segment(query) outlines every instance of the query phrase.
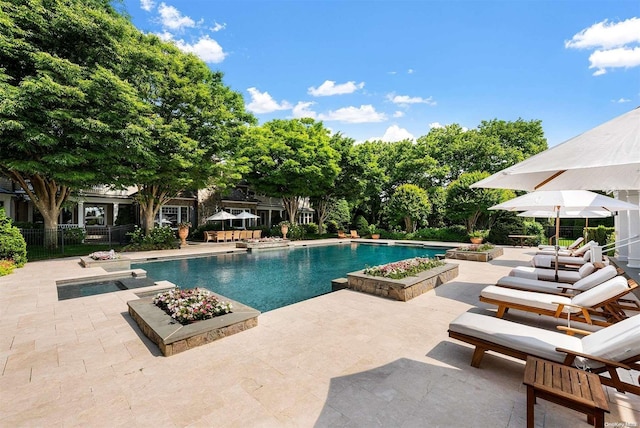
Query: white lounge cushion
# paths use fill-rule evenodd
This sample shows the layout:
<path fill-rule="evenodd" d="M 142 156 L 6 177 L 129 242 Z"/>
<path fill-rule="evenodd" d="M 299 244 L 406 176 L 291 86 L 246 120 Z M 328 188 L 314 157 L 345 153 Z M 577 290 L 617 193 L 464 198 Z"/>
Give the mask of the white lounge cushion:
<path fill-rule="evenodd" d="M 582 344 L 580 338 L 562 333 L 542 329 L 516 323 L 502 319 L 474 313 L 467 312 L 462 314 L 450 323 L 449 330 L 486 341 L 522 351 L 526 353 L 550 360 L 560 362 L 564 360 L 565 355 L 555 351 L 556 347 L 582 352 Z"/>
<path fill-rule="evenodd" d="M 572 303 L 570 297 L 560 296 L 530 291 L 511 289 L 492 285 L 484 288 L 481 292 L 481 296 L 485 298 L 507 303 L 554 311 L 558 308 L 558 304 L 563 304 L 567 305 Z M 564 306 L 563 312 L 576 313 L 581 309 L 570 306 Z"/>
<path fill-rule="evenodd" d="M 572 243 L 568 246 L 565 247 L 561 246 L 560 249 L 563 250 L 572 250 L 582 243 L 585 239 L 583 237 L 579 237 Z M 539 250 L 555 250 L 555 246 L 553 245 L 540 245 L 538 246 Z"/>
<path fill-rule="evenodd" d="M 531 291 L 546 293 L 557 293 L 562 291 L 560 287 L 571 287 L 572 284 L 554 282 L 535 279 L 525 278 L 514 276 L 507 276 L 500 278 L 495 285 L 502 287 L 525 289 Z"/>
<path fill-rule="evenodd" d="M 558 258 L 558 263 L 561 264 L 578 265 L 582 265 L 590 261 L 591 255 L 591 251 L 587 251 L 582 257 L 560 256 Z M 556 255 L 535 255 L 532 260 L 532 265 L 535 267 L 551 268 L 553 262 L 555 264 Z"/>
<path fill-rule="evenodd" d="M 622 276 L 617 276 L 613 278 L 589 289 L 573 297 L 572 304 L 578 305 L 584 307 L 592 307 L 609 299 L 619 294 L 629 290 L 627 279 Z"/>
<path fill-rule="evenodd" d="M 524 266 L 519 266 L 513 269 L 512 269 L 509 275 L 518 277 L 548 281 L 555 281 L 555 269 L 540 268 Z M 570 271 L 558 270 L 558 282 L 573 283 L 585 277 L 595 271 L 595 266 L 591 263 L 586 263 L 577 271 Z"/>
<path fill-rule="evenodd" d="M 613 266 L 606 266 L 581 279 L 572 285 L 573 290 L 583 291 L 587 290 L 612 278 L 614 278 L 617 274 L 617 269 Z M 593 266 L 590 262 L 589 265 Z M 583 267 L 587 265 L 586 263 Z"/>
<path fill-rule="evenodd" d="M 592 246 L 597 245 L 599 244 L 595 241 L 592 240 L 588 242 L 588 243 L 573 251 L 573 255 L 576 256 L 580 256 L 587 252 L 591 247 Z"/>
<path fill-rule="evenodd" d="M 621 321 L 582 338 L 582 344 L 583 352 L 592 355 L 615 361 L 621 361 L 634 356 L 640 355 L 640 316 L 636 315 Z"/>

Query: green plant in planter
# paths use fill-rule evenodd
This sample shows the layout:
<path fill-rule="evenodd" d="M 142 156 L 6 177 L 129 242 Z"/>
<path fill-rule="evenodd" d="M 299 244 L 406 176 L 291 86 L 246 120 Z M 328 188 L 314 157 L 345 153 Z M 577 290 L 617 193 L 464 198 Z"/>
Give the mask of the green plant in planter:
<path fill-rule="evenodd" d="M 470 238 L 481 238 L 483 239 L 487 237 L 489 232 L 490 231 L 484 230 L 475 230 L 469 233 L 469 235 Z"/>

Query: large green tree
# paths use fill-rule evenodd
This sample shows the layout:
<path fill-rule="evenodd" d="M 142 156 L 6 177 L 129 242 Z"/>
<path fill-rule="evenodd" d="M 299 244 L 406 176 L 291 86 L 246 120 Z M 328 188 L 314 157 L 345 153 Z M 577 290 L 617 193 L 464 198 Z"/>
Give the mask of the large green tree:
<path fill-rule="evenodd" d="M 123 160 L 131 153 L 139 149 L 137 136 L 143 131 L 138 118 L 147 111 L 131 84 L 121 77 L 123 64 L 127 64 L 126 56 L 133 37 L 138 32 L 129 21 L 117 13 L 107 0 L 39 0 L 8 1 L 0 0 L 0 108 L 0 173 L 20 184 L 43 217 L 46 229 L 56 228 L 61 207 L 73 190 L 103 183 L 117 182 L 120 176 L 127 173 Z M 48 243 L 55 246 L 55 239 Z"/>
<path fill-rule="evenodd" d="M 407 232 L 415 232 L 418 224 L 421 223 L 425 224 L 429 213 L 431 210 L 431 204 L 428 198 L 427 192 L 423 189 L 413 184 L 403 184 L 397 187 L 391 197 L 387 206 L 389 217 L 403 221 Z"/>
<path fill-rule="evenodd" d="M 242 152 L 250 167 L 246 179 L 259 193 L 269 196 L 281 198 L 290 221 L 296 225 L 299 204 L 303 198 L 318 196 L 329 191 L 340 170 L 338 162 L 340 158 L 338 151 L 330 145 L 329 131 L 321 123 L 309 118 L 285 120 L 273 120 L 260 127 L 253 128 L 246 139 Z"/>
<path fill-rule="evenodd" d="M 242 96 L 222 84 L 222 73 L 211 71 L 205 63 L 194 55 L 184 53 L 171 43 L 163 42 L 153 35 L 139 34 L 137 44 L 138 48 L 132 56 L 135 60 L 127 73 L 144 102 L 151 107 L 152 114 L 147 117 L 147 131 L 141 138 L 145 151 L 141 155 L 128 160 L 133 182 L 139 190 L 136 196 L 142 210 L 146 231 L 150 231 L 160 207 L 183 191 L 211 187 L 221 188 L 228 184 L 230 179 L 238 179 L 241 166 L 236 163 L 236 150 L 247 130 L 247 125 L 255 122 L 254 118 L 245 111 Z"/>

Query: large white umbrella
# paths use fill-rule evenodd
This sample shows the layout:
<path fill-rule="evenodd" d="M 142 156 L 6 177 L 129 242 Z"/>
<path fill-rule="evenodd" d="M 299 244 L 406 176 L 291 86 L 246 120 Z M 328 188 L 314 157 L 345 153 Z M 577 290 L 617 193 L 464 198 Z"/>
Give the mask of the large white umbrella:
<path fill-rule="evenodd" d="M 614 191 L 612 190 L 640 190 L 640 107 L 628 112 L 562 143 L 475 183 L 471 187 L 484 188 L 501 188 L 531 191 L 536 190 L 552 190 L 575 189 Z"/>
<path fill-rule="evenodd" d="M 247 211 L 243 211 L 237 215 L 235 219 L 239 219 L 243 220 L 243 228 L 244 226 L 244 220 L 252 220 L 260 218 L 260 217 Z"/>
<path fill-rule="evenodd" d="M 553 218 L 557 217 L 564 218 L 585 218 L 585 231 L 588 227 L 588 222 L 589 218 L 604 218 L 612 216 L 614 212 L 603 210 L 568 210 L 564 208 L 560 208 L 559 213 L 553 211 L 543 210 L 531 210 L 516 214 L 521 217 L 538 218 Z M 556 234 L 556 245 L 558 245 L 559 236 Z"/>
<path fill-rule="evenodd" d="M 563 208 L 568 211 L 575 210 L 588 210 L 607 211 L 612 212 L 626 210 L 639 210 L 640 206 L 585 190 L 539 190 L 541 191 L 532 192 L 491 207 L 489 209 L 496 210 L 519 211 L 537 210 L 552 211 L 556 219 L 556 236 L 559 236 L 560 214 Z M 558 246 L 556 241 L 556 259 L 555 268 L 557 281 L 558 259 Z"/>
<path fill-rule="evenodd" d="M 224 231 L 224 221 L 229 220 L 237 219 L 238 218 L 234 215 L 223 210 L 218 212 L 213 215 L 206 218 L 206 220 L 211 221 L 223 221 L 222 226 Z"/>

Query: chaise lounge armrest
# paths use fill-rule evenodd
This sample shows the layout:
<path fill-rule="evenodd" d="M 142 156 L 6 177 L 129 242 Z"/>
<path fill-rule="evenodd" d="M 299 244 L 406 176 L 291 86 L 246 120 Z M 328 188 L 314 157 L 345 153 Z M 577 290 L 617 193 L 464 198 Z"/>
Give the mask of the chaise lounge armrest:
<path fill-rule="evenodd" d="M 565 359 L 565 365 L 571 365 L 571 363 L 577 356 L 582 357 L 602 364 L 608 367 L 622 368 L 628 370 L 632 368 L 625 364 L 599 357 L 563 348 L 556 348 L 556 351 L 567 354 L 567 356 Z"/>
<path fill-rule="evenodd" d="M 557 329 L 564 332 L 569 335 L 572 336 L 575 334 L 579 334 L 583 336 L 589 335 L 593 333 L 592 331 L 591 331 L 580 329 L 575 328 L 567 326 L 557 326 Z"/>

